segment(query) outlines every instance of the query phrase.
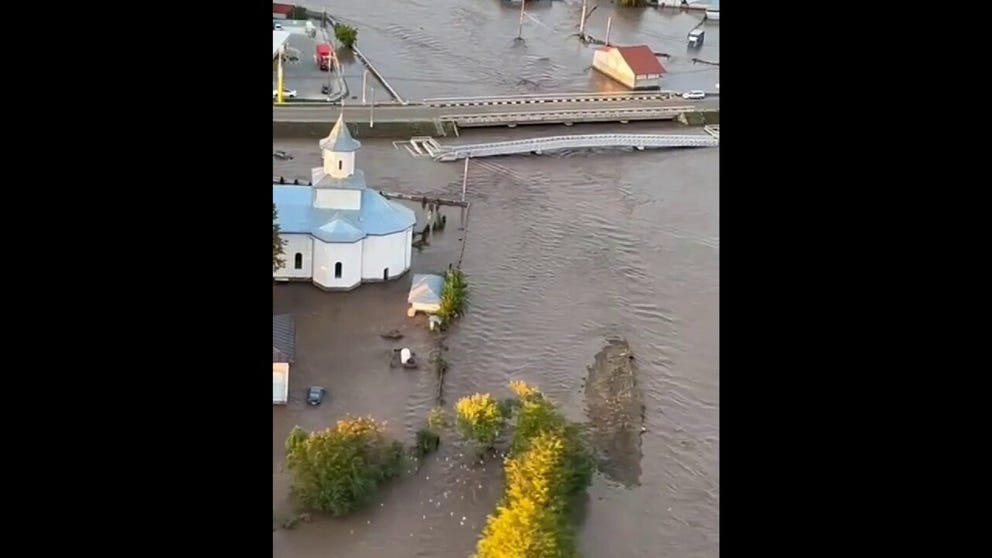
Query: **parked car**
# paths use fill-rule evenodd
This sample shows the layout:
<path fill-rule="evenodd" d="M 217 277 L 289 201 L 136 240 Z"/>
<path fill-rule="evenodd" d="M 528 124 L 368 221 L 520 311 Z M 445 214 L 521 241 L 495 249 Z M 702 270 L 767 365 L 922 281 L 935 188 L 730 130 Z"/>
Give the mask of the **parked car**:
<path fill-rule="evenodd" d="M 273 156 L 279 159 L 284 160 L 292 160 L 293 156 L 289 154 L 282 150 L 278 150 L 273 153 Z"/>
<path fill-rule="evenodd" d="M 683 98 L 689 100 L 696 100 L 705 98 L 705 92 L 698 90 L 694 90 L 692 91 L 684 92 L 682 95 Z"/>
<path fill-rule="evenodd" d="M 297 96 L 297 90 L 283 89 L 283 97 L 294 98 Z M 277 98 L 278 91 L 273 89 L 273 98 Z"/>
<path fill-rule="evenodd" d="M 320 405 L 324 398 L 326 394 L 325 388 L 318 386 L 311 386 L 307 391 L 307 395 L 306 400 L 308 405 L 315 406 Z"/>

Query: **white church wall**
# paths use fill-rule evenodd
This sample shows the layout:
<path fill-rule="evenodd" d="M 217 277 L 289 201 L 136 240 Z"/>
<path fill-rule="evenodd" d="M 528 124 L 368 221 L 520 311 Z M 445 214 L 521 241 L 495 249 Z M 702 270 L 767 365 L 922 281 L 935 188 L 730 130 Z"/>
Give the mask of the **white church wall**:
<path fill-rule="evenodd" d="M 362 279 L 368 281 L 382 281 L 384 277 L 384 271 L 388 269 L 388 278 L 391 279 L 399 276 L 409 269 L 407 250 L 409 246 L 409 233 L 405 230 L 390 235 L 380 236 L 367 236 L 364 240 L 362 259 Z"/>
<path fill-rule="evenodd" d="M 339 243 L 326 243 L 317 239 L 313 239 L 314 253 L 313 282 L 319 286 L 331 289 L 349 289 L 358 286 L 361 282 L 361 276 L 363 253 L 362 245 L 363 241 L 345 244 Z M 339 269 L 341 276 L 336 276 Z"/>
<path fill-rule="evenodd" d="M 312 277 L 312 252 L 313 246 L 312 237 L 308 234 L 281 234 L 280 236 L 285 242 L 283 246 L 283 256 L 284 266 L 274 273 L 274 277 L 278 279 L 308 279 Z"/>
<path fill-rule="evenodd" d="M 313 206 L 322 209 L 359 210 L 361 207 L 361 191 L 358 190 L 314 188 L 314 195 Z"/>
<path fill-rule="evenodd" d="M 408 269 L 411 267 L 412 261 L 412 246 L 413 228 L 407 229 L 406 235 L 407 239 L 405 245 L 405 268 Z"/>
<path fill-rule="evenodd" d="M 355 152 L 350 152 L 338 153 L 324 150 L 323 153 L 323 164 L 325 173 L 336 178 L 342 178 L 350 176 L 354 173 L 355 161 Z"/>

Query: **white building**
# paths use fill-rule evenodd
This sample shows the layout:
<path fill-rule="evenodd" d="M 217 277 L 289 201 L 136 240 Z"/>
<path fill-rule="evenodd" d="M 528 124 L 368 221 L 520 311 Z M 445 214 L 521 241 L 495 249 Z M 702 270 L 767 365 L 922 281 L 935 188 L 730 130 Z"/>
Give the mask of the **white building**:
<path fill-rule="evenodd" d="M 273 404 L 284 405 L 288 403 L 290 365 L 294 362 L 295 354 L 295 323 L 291 315 L 285 314 L 281 315 L 273 315 Z"/>
<path fill-rule="evenodd" d="M 355 155 L 360 146 L 350 133 L 341 115 L 329 135 L 319 142 L 324 165 L 313 169 L 311 186 L 273 184 L 273 199 L 277 209 L 281 237 L 284 241 L 284 266 L 273 274 L 276 280 L 309 280 L 324 290 L 350 290 L 365 282 L 390 280 L 402 276 L 411 266 L 412 234 L 416 219 L 414 211 L 368 188 L 362 170 L 355 168 Z"/>

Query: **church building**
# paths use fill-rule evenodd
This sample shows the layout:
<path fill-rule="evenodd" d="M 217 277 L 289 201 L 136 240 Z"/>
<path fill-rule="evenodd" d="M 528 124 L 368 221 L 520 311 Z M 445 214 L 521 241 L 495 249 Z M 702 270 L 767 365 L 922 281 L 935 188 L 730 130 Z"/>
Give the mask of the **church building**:
<path fill-rule="evenodd" d="M 319 142 L 324 164 L 312 170 L 312 186 L 273 184 L 273 200 L 276 206 L 280 235 L 284 242 L 284 266 L 274 273 L 274 278 L 281 281 L 308 280 L 324 290 L 350 290 L 366 282 L 391 280 L 399 277 L 409 270 L 411 263 L 412 233 L 417 220 L 414 211 L 398 203 L 387 199 L 378 192 L 367 187 L 363 171 L 355 168 L 355 156 L 361 144 L 351 136 L 342 114 L 327 137 Z"/>

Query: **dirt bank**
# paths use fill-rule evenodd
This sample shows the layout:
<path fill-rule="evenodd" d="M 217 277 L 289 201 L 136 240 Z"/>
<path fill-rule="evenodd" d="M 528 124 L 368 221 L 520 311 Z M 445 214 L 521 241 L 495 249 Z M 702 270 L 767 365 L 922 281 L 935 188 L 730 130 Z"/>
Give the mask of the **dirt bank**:
<path fill-rule="evenodd" d="M 641 437 L 644 420 L 644 409 L 643 396 L 637 384 L 637 370 L 633 354 L 627 341 L 622 339 L 612 339 L 595 357 L 594 363 L 589 367 L 585 390 L 591 438 L 598 455 L 600 470 L 612 479 L 629 487 L 638 485 L 641 472 Z"/>

